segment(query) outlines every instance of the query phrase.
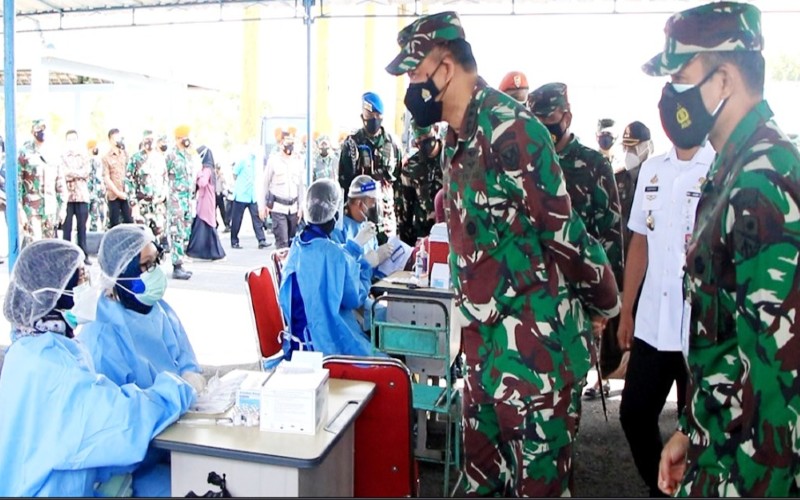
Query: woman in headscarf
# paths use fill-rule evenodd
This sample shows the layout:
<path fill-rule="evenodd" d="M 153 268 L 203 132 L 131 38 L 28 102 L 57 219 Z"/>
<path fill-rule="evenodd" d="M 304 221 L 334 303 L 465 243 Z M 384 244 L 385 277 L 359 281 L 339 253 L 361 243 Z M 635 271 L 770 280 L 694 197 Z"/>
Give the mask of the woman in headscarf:
<path fill-rule="evenodd" d="M 8 349 L 0 379 L 0 446 L 0 497 L 56 496 L 65 497 L 113 496 L 107 486 L 120 483 L 112 474 L 132 479 L 132 490 L 121 492 L 122 496 L 161 494 L 170 495 L 169 470 L 140 467 L 152 438 L 187 411 L 196 394 L 189 384 L 172 374 L 159 374 L 147 390 L 130 383 L 119 385 L 96 371 L 89 355 L 78 339 L 71 338 L 74 328 L 93 314 L 91 308 L 94 304 L 84 267 L 84 253 L 74 243 L 56 239 L 47 239 L 32 243 L 21 252 L 11 275 L 2 311 L 12 327 L 12 344 Z"/>
<path fill-rule="evenodd" d="M 216 230 L 216 179 L 215 164 L 212 151 L 205 146 L 200 146 L 197 151 L 202 160 L 202 168 L 197 175 L 196 182 L 197 205 L 196 216 L 193 223 L 190 239 L 185 253 L 192 258 L 211 260 L 218 260 L 225 257 L 225 253 Z"/>

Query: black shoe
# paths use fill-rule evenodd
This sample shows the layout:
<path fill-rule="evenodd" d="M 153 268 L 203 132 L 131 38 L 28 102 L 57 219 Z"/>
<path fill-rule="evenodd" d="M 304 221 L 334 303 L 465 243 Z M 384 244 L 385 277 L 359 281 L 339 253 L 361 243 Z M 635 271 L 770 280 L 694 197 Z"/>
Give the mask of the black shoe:
<path fill-rule="evenodd" d="M 226 226 L 223 231 L 223 233 L 230 233 L 231 229 L 231 228 Z"/>
<path fill-rule="evenodd" d="M 264 241 L 262 242 L 260 242 L 258 246 L 258 249 L 263 249 L 267 248 L 272 245 L 270 245 Z"/>
<path fill-rule="evenodd" d="M 90 266 L 92 265 L 92 261 L 87 257 L 86 256 L 84 263 L 86 266 Z"/>
<path fill-rule="evenodd" d="M 238 243 L 232 243 L 231 246 L 232 249 L 240 249 L 242 248 L 240 244 Z"/>
<path fill-rule="evenodd" d="M 191 278 L 192 274 L 183 269 L 182 266 L 175 266 L 173 269 L 172 278 L 180 280 L 187 280 Z"/>

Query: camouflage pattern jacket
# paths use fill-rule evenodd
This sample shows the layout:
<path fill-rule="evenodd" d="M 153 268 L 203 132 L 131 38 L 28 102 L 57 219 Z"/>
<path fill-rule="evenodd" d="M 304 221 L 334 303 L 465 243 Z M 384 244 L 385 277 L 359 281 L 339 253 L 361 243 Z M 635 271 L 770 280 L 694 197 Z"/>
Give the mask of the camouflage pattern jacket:
<path fill-rule="evenodd" d="M 37 216 L 44 220 L 46 215 L 45 210 L 44 190 L 46 171 L 46 161 L 41 150 L 36 145 L 35 141 L 28 141 L 23 144 L 18 156 L 19 186 L 19 200 L 26 218 Z"/>
<path fill-rule="evenodd" d="M 396 235 L 397 229 L 397 220 L 403 217 L 403 203 L 399 175 L 401 169 L 402 155 L 398 146 L 389 134 L 382 127 L 380 134 L 375 137 L 369 137 L 363 128 L 354 134 L 347 137 L 342 146 L 340 155 L 338 177 L 340 186 L 347 192 L 353 179 L 358 175 L 368 175 L 381 185 L 381 198 L 379 206 L 378 233 L 378 240 L 380 244 L 386 243 L 388 236 Z"/>
<path fill-rule="evenodd" d="M 800 316 L 800 154 L 774 122 L 767 101 L 762 101 L 741 120 L 712 164 L 702 190 L 693 238 L 688 248 L 685 285 L 691 305 L 689 336 L 690 401 L 678 427 L 690 437 L 689 464 L 680 493 L 704 496 L 798 496 L 800 471 Z"/>
<path fill-rule="evenodd" d="M 591 366 L 593 353 L 589 315 L 613 316 L 619 312 L 618 290 L 606 256 L 600 244 L 590 236 L 571 204 L 549 132 L 527 109 L 505 94 L 491 88 L 480 78 L 457 135 L 453 129 L 448 130 L 444 171 L 445 203 L 450 243 L 450 269 L 463 324 L 462 333 L 468 366 L 466 404 L 487 404 L 562 390 L 576 385 L 586 376 Z"/>
<path fill-rule="evenodd" d="M 571 200 L 573 210 L 577 212 L 590 235 L 599 240 L 605 251 L 614 274 L 618 287 L 622 287 L 623 259 L 623 241 L 621 229 L 621 207 L 613 170 L 608 161 L 598 152 L 579 143 L 575 136 L 559 154 L 559 161 Z"/>
<path fill-rule="evenodd" d="M 325 158 L 318 153 L 315 153 L 314 160 L 313 177 L 311 182 L 321 179 L 328 179 L 337 180 L 338 175 L 337 171 L 339 162 L 339 154 L 330 149 L 328 154 Z"/>
<path fill-rule="evenodd" d="M 132 205 L 137 202 L 163 202 L 165 197 L 164 187 L 166 183 L 166 170 L 163 164 L 164 160 L 154 153 L 139 149 L 131 158 L 127 168 L 126 180 L 126 190 L 130 197 L 129 201 Z M 159 159 L 162 162 L 159 169 Z"/>
<path fill-rule="evenodd" d="M 169 186 L 170 196 L 178 196 L 191 197 L 194 187 L 193 160 L 187 153 L 174 147 L 166 156 L 166 163 Z"/>
<path fill-rule="evenodd" d="M 402 240 L 408 244 L 414 246 L 418 238 L 428 236 L 435 221 L 434 210 L 434 200 L 436 193 L 442 188 L 442 178 L 441 155 L 433 158 L 424 157 L 418 149 L 407 161 L 402 168 L 401 173 L 403 204 L 404 209 L 402 212 L 403 218 L 398 220 L 398 233 Z"/>

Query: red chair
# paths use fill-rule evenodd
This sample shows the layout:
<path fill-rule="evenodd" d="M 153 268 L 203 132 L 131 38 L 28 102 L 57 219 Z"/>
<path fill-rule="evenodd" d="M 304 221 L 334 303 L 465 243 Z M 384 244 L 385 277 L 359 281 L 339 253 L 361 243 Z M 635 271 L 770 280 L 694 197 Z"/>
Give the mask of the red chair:
<path fill-rule="evenodd" d="M 278 289 L 269 268 L 261 267 L 246 273 L 245 277 L 256 330 L 258 346 L 262 359 L 282 355 L 282 335 L 286 327 L 283 314 L 278 301 Z"/>
<path fill-rule="evenodd" d="M 354 497 L 417 497 L 419 493 L 419 473 L 414 455 L 413 436 L 413 421 L 415 417 L 412 407 L 411 373 L 403 363 L 395 359 L 347 356 L 329 356 L 324 359 L 324 367 L 330 370 L 330 377 L 350 380 L 369 381 L 376 384 L 376 389 L 371 399 L 355 423 L 354 480 Z"/>

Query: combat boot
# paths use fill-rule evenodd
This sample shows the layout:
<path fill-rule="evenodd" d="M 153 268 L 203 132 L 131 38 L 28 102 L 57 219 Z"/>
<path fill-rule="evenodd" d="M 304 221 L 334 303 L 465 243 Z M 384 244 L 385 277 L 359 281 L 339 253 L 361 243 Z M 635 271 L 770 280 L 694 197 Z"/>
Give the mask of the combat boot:
<path fill-rule="evenodd" d="M 173 266 L 172 279 L 186 280 L 190 279 L 192 275 L 191 273 L 186 271 L 181 264 L 180 264 Z"/>

